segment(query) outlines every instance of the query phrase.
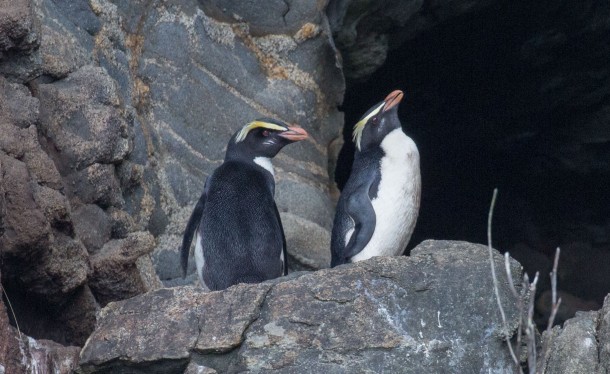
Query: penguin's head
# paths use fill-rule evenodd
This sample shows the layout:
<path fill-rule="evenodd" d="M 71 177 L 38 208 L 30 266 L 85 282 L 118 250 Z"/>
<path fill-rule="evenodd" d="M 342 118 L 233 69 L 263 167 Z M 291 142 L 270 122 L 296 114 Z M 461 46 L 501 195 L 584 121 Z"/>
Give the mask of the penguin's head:
<path fill-rule="evenodd" d="M 359 152 L 365 150 L 380 144 L 387 134 L 396 129 L 401 128 L 401 124 L 397 113 L 398 105 L 404 96 L 403 92 L 399 90 L 395 90 L 388 95 L 384 100 L 376 104 L 369 109 L 356 124 L 353 129 L 353 139 Z"/>
<path fill-rule="evenodd" d="M 232 136 L 227 149 L 227 157 L 232 156 L 245 156 L 249 158 L 261 157 L 272 158 L 285 146 L 291 143 L 306 139 L 308 135 L 306 131 L 297 125 L 288 125 L 281 121 L 269 118 L 260 118 L 245 125 Z"/>

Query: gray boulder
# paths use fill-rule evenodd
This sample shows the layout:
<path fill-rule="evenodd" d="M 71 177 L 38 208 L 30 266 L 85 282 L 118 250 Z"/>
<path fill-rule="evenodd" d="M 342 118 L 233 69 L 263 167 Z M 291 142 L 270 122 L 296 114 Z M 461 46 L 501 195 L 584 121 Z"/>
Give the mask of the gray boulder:
<path fill-rule="evenodd" d="M 206 293 L 192 286 L 161 289 L 126 300 L 108 304 L 101 312 L 97 327 L 82 350 L 79 373 L 176 373 L 204 371 L 211 372 L 274 372 L 281 373 L 304 372 L 393 372 L 510 373 L 512 365 L 502 334 L 503 329 L 492 286 L 488 252 L 485 246 L 461 242 L 426 241 L 413 250 L 411 257 L 378 257 L 367 261 L 309 273 L 303 272 L 260 284 L 241 284 L 223 291 Z M 518 314 L 504 276 L 500 276 L 500 291 L 511 332 L 515 328 Z M 521 278 L 521 266 L 511 260 L 512 277 Z M 494 260 L 497 267 L 502 266 L 503 258 L 494 250 Z"/>
<path fill-rule="evenodd" d="M 161 285 L 152 268 L 152 263 L 146 255 L 152 251 L 154 246 L 154 237 L 147 232 L 130 233 L 125 239 L 114 239 L 109 241 L 95 254 L 91 258 L 93 273 L 90 278 L 89 283 L 99 303 L 104 305 L 111 301 L 125 299 L 153 289 L 159 288 Z"/>
<path fill-rule="evenodd" d="M 2 0 L 0 3 L 0 61 L 4 59 L 6 56 L 14 53 L 27 52 L 38 46 L 39 40 L 40 24 L 34 14 L 31 2 L 27 0 Z"/>
<path fill-rule="evenodd" d="M 543 343 L 549 346 L 549 354 L 540 358 L 545 369 L 540 373 L 559 374 L 584 373 L 601 374 L 610 372 L 610 295 L 605 298 L 604 307 L 600 311 L 577 312 L 575 317 L 566 321 L 562 327 L 556 326 L 549 332 L 545 331 L 542 336 Z"/>

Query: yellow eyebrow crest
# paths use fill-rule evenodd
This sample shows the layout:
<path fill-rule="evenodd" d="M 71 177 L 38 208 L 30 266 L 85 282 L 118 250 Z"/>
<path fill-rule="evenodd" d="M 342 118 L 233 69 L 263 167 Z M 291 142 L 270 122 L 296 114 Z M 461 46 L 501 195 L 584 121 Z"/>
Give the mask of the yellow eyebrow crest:
<path fill-rule="evenodd" d="M 266 128 L 271 130 L 284 131 L 288 129 L 284 127 L 273 123 L 261 121 L 252 121 L 244 126 L 239 132 L 237 136 L 235 141 L 236 143 L 244 140 L 250 131 L 257 128 Z"/>
<path fill-rule="evenodd" d="M 379 112 L 385 104 L 383 101 L 379 106 L 372 111 L 365 117 L 359 121 L 354 125 L 353 132 L 353 136 L 352 140 L 356 143 L 358 150 L 361 150 L 360 143 L 361 145 L 361 140 L 364 127 L 368 120 L 379 113 Z"/>

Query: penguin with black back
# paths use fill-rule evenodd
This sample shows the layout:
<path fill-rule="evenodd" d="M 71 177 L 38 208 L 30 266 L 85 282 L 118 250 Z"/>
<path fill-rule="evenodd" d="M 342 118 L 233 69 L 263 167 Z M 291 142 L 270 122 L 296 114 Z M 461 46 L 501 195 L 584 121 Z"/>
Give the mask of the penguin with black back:
<path fill-rule="evenodd" d="M 200 282 L 211 290 L 222 290 L 239 283 L 257 283 L 287 274 L 287 259 L 285 237 L 279 213 L 274 198 L 275 187 L 274 172 L 271 160 L 284 146 L 308 138 L 307 131 L 295 125 L 291 126 L 275 119 L 263 118 L 247 124 L 233 135 L 228 144 L 224 161 L 207 179 L 202 193 L 187 224 L 181 248 L 181 263 L 184 277 L 186 273 L 192 240 L 195 233 L 195 263 Z"/>
<path fill-rule="evenodd" d="M 403 132 L 397 111 L 398 106 L 404 95 L 402 91 L 394 90 L 383 101 L 370 108 L 354 126 L 353 137 L 356 147 L 351 175 L 345 185 L 337 205 L 331 240 L 331 267 L 351 262 L 361 261 L 376 256 L 395 256 L 403 253 L 414 229 L 419 212 L 421 184 L 419 153 L 415 142 Z"/>

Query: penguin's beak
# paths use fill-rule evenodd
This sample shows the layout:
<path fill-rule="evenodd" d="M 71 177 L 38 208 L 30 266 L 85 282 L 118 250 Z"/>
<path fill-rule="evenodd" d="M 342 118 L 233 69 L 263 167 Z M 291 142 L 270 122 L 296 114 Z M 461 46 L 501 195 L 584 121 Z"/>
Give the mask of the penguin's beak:
<path fill-rule="evenodd" d="M 385 112 L 398 105 L 401 101 L 404 95 L 402 91 L 400 90 L 396 90 L 392 92 L 384 99 L 384 105 L 382 111 L 383 112 Z"/>
<path fill-rule="evenodd" d="M 308 138 L 308 134 L 304 129 L 297 125 L 292 125 L 294 126 L 288 126 L 288 130 L 279 133 L 279 137 L 280 136 L 293 142 L 295 142 L 303 140 L 307 138 Z"/>

